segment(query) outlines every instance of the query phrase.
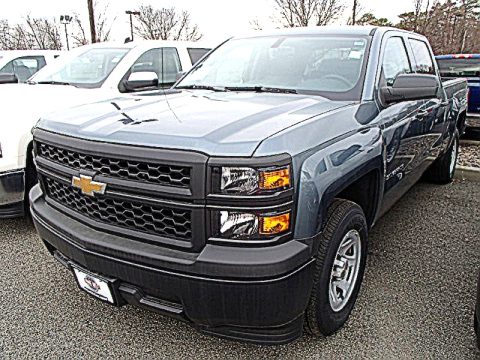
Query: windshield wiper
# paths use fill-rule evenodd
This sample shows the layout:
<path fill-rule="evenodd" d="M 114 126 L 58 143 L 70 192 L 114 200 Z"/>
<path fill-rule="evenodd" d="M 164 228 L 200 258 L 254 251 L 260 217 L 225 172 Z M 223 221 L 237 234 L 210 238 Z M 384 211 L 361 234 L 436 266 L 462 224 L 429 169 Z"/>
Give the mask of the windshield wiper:
<path fill-rule="evenodd" d="M 206 90 L 210 90 L 218 92 L 223 92 L 227 91 L 225 87 L 220 86 L 200 85 L 193 84 L 191 85 L 177 86 L 174 88 L 179 89 L 191 89 Z"/>
<path fill-rule="evenodd" d="M 260 86 L 246 86 L 244 87 L 225 87 L 226 90 L 231 91 L 251 91 L 255 92 L 272 93 L 296 94 L 297 94 L 297 90 L 293 89 L 283 88 L 270 87 Z"/>
<path fill-rule="evenodd" d="M 43 84 L 58 85 L 71 85 L 71 84 L 67 82 L 55 81 L 40 81 L 35 83 L 39 84 Z"/>

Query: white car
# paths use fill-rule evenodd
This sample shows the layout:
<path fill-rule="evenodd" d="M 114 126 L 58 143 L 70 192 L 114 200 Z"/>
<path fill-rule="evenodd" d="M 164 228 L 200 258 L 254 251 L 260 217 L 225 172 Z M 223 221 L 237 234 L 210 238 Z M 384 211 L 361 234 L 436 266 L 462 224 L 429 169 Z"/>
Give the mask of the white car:
<path fill-rule="evenodd" d="M 105 100 L 140 91 L 161 89 L 170 87 L 182 73 L 189 70 L 193 64 L 210 51 L 211 47 L 195 42 L 143 41 L 124 44 L 103 43 L 84 46 L 68 52 L 52 64 L 45 67 L 23 84 L 6 84 L 0 86 L 0 97 L 1 101 L 0 112 L 0 218 L 14 217 L 23 215 L 29 189 L 36 183 L 36 174 L 32 159 L 32 140 L 31 129 L 42 115 L 70 107 L 73 114 L 75 106 Z"/>
<path fill-rule="evenodd" d="M 8 50 L 4 51 L 0 51 L 0 84 L 5 83 L 16 83 L 18 82 L 23 83 L 29 79 L 33 75 L 48 64 L 50 64 L 63 53 L 62 51 L 46 50 Z"/>

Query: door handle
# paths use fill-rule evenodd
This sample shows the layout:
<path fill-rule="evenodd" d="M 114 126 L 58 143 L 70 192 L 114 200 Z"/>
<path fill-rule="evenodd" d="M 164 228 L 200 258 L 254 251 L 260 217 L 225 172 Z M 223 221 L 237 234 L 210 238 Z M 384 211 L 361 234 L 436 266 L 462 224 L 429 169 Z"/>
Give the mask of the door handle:
<path fill-rule="evenodd" d="M 415 115 L 416 119 L 421 120 L 425 119 L 425 117 L 427 117 L 430 113 L 429 111 L 423 110 L 424 111 L 420 111 Z"/>

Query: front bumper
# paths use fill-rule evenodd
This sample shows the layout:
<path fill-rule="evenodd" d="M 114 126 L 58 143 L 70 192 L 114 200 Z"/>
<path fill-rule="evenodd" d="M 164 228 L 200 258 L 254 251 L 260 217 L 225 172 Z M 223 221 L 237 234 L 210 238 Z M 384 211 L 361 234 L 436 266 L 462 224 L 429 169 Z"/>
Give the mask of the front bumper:
<path fill-rule="evenodd" d="M 468 113 L 466 119 L 466 127 L 470 129 L 476 129 L 480 130 L 480 114 L 474 114 Z"/>
<path fill-rule="evenodd" d="M 24 214 L 24 202 L 25 180 L 25 173 L 23 169 L 22 170 L 0 173 L 0 219 L 5 218 L 11 218 L 25 215 Z"/>
<path fill-rule="evenodd" d="M 294 241 L 268 248 L 255 248 L 229 247 L 208 244 L 200 253 L 189 253 L 138 242 L 95 230 L 59 212 L 44 201 L 38 184 L 29 195 L 33 221 L 40 236 L 49 251 L 62 263 L 71 269 L 71 264 L 80 266 L 90 271 L 115 280 L 114 291 L 118 305 L 129 303 L 178 318 L 191 324 L 203 331 L 227 338 L 266 344 L 279 344 L 289 342 L 301 336 L 304 310 L 307 306 L 313 280 L 314 260 L 311 256 L 311 246 L 299 241 Z"/>

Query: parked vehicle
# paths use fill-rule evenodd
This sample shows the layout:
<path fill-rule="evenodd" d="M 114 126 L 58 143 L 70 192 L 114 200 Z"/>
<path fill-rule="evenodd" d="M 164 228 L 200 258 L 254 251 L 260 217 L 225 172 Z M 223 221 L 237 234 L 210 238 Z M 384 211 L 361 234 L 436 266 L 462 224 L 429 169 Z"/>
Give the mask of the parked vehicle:
<path fill-rule="evenodd" d="M 480 54 L 466 55 L 468 54 L 460 54 L 458 55 L 447 55 L 437 56 L 437 61 L 439 65 L 442 78 L 446 79 L 463 78 L 467 78 L 469 90 L 469 103 L 465 127 L 470 130 L 480 130 Z"/>
<path fill-rule="evenodd" d="M 200 43 L 187 42 L 144 41 L 125 44 L 103 43 L 85 46 L 71 51 L 68 55 L 63 56 L 55 63 L 42 69 L 25 84 L 7 85 L 0 86 L 0 96 L 2 103 L 0 110 L 2 121 L 0 136 L 0 218 L 22 216 L 24 212 L 25 195 L 36 182 L 36 173 L 31 154 L 32 146 L 31 130 L 42 114 L 57 110 L 111 98 L 123 94 L 169 87 L 175 82 L 179 73 L 189 70 L 198 59 L 210 50 Z M 71 116 L 77 111 L 70 109 Z"/>
<path fill-rule="evenodd" d="M 272 344 L 286 343 L 301 336 L 303 323 L 312 334 L 331 335 L 344 325 L 354 305 L 365 269 L 369 228 L 426 172 L 431 181 L 445 185 L 453 179 L 457 157 L 459 121 L 466 112 L 466 80 L 440 81 L 437 66 L 425 36 L 389 28 L 365 27 L 321 27 L 283 30 L 230 39 L 208 55 L 165 95 L 108 100 L 45 116 L 34 129 L 34 148 L 40 183 L 30 193 L 32 217 L 39 234 L 49 252 L 74 273 L 81 289 L 115 306 L 130 303 L 182 319 L 204 331 L 233 339 Z"/>
<path fill-rule="evenodd" d="M 0 84 L 9 83 L 24 83 L 33 75 L 45 66 L 51 63 L 62 54 L 62 51 L 44 50 L 13 50 L 11 51 L 0 51 Z"/>
<path fill-rule="evenodd" d="M 480 350 L 480 273 L 479 276 L 477 288 L 477 301 L 475 310 L 474 321 L 474 327 L 477 339 L 477 345 Z"/>

